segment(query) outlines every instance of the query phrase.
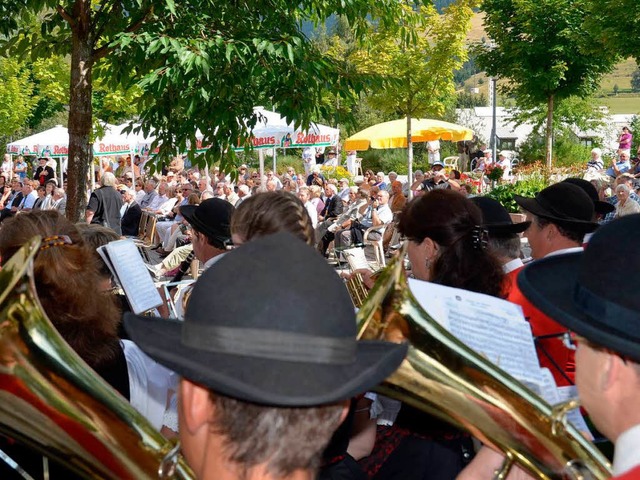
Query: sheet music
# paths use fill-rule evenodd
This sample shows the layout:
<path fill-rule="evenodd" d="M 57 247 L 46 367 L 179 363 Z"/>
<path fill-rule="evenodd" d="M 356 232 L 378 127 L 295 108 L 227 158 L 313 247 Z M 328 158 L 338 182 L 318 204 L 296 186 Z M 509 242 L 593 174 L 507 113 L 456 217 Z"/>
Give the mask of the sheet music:
<path fill-rule="evenodd" d="M 575 387 L 566 387 L 558 388 L 550 371 L 540 367 L 529 323 L 525 320 L 520 306 L 507 301 L 490 296 L 413 279 L 409 279 L 410 289 L 424 310 L 451 333 L 468 346 L 485 357 L 528 387 L 551 405 L 563 402 L 576 395 Z M 580 431 L 589 432 L 585 422 L 577 409 L 570 412 L 566 418 Z"/>
<path fill-rule="evenodd" d="M 98 253 L 105 259 L 107 264 L 123 289 L 133 312 L 139 314 L 163 304 L 162 299 L 154 284 L 150 274 L 146 268 L 137 248 L 133 241 L 128 239 L 111 242 L 99 248 Z"/>

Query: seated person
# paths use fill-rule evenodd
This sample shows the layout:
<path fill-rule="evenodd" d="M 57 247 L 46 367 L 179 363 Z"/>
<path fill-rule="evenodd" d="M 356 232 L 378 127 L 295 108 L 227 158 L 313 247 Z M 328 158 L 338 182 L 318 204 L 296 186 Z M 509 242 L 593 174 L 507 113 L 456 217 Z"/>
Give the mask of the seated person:
<path fill-rule="evenodd" d="M 360 244 L 363 240 L 363 234 L 370 227 L 383 225 L 392 221 L 393 215 L 388 204 L 389 200 L 389 193 L 385 190 L 379 190 L 375 197 L 370 197 L 363 215 L 362 220 L 351 222 L 350 227 L 336 232 L 335 237 L 335 248 L 343 248 L 355 244 Z M 370 239 L 381 238 L 382 232 L 372 232 Z"/>
<path fill-rule="evenodd" d="M 602 150 L 599 148 L 595 148 L 591 150 L 591 159 L 587 163 L 587 172 L 591 171 L 595 172 L 599 172 L 604 168 L 604 164 L 602 158 Z"/>
<path fill-rule="evenodd" d="M 625 151 L 621 151 L 617 160 L 614 156 L 611 161 L 611 166 L 606 170 L 606 174 L 611 177 L 615 178 L 622 174 L 627 172 L 631 167 L 630 162 L 629 153 Z"/>

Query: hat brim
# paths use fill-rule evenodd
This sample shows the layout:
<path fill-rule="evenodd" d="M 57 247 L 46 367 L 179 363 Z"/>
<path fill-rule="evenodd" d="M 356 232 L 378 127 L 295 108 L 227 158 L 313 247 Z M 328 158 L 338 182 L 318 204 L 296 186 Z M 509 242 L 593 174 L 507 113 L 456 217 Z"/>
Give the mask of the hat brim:
<path fill-rule="evenodd" d="M 595 318 L 588 315 L 576 306 L 573 300 L 574 293 L 578 278 L 583 253 L 572 253 L 574 254 L 556 255 L 538 260 L 526 266 L 517 277 L 518 286 L 524 295 L 538 308 L 545 314 L 570 330 L 594 343 L 634 359 L 640 362 L 640 351 L 637 339 L 629 338 L 628 333 L 619 331 L 607 324 L 605 318 Z"/>
<path fill-rule="evenodd" d="M 561 225 L 565 225 L 583 230 L 586 233 L 592 232 L 598 228 L 599 224 L 591 221 L 582 220 L 557 217 L 541 207 L 535 198 L 525 197 L 518 195 L 514 195 L 514 200 L 520 207 L 529 212 L 530 212 L 539 217 L 551 220 Z"/>
<path fill-rule="evenodd" d="M 182 376 L 224 395 L 245 401 L 267 405 L 290 407 L 301 407 L 327 404 L 350 398 L 376 386 L 393 373 L 403 361 L 408 345 L 376 341 L 358 341 L 355 361 L 348 365 L 335 365 L 295 362 L 210 352 L 184 346 L 180 341 L 183 321 L 140 316 L 128 313 L 124 316 L 125 327 L 132 340 L 149 356 Z"/>
<path fill-rule="evenodd" d="M 207 235 L 211 235 L 211 230 L 209 226 L 208 226 L 197 218 L 195 214 L 198 205 L 184 205 L 180 207 L 180 213 L 187 222 L 198 231 Z"/>
<path fill-rule="evenodd" d="M 612 212 L 615 210 L 615 206 L 607 202 L 602 201 L 598 200 L 599 201 L 594 201 L 594 206 L 596 213 L 601 214 L 607 214 Z"/>
<path fill-rule="evenodd" d="M 489 233 L 495 235 L 499 235 L 518 234 L 523 232 L 530 226 L 531 222 L 526 220 L 525 222 L 511 223 L 485 223 L 483 226 L 487 229 Z"/>

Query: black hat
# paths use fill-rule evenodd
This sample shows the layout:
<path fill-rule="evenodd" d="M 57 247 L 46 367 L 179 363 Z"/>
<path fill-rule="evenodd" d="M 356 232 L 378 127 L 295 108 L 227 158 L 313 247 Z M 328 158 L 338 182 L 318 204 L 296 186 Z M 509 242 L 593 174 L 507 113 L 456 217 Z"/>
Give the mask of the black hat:
<path fill-rule="evenodd" d="M 185 315 L 185 322 L 125 314 L 125 326 L 132 340 L 154 359 L 183 376 L 224 395 L 245 401 L 274 406 L 312 406 L 344 400 L 374 387 L 395 371 L 406 355 L 407 345 L 376 341 L 357 341 L 355 313 L 344 283 L 314 249 L 288 233 L 279 233 L 250 242 L 226 254 L 200 277 L 195 284 Z"/>
<path fill-rule="evenodd" d="M 599 225 L 592 221 L 594 214 L 594 205 L 590 198 L 580 187 L 568 182 L 562 182 L 551 185 L 539 192 L 535 198 L 529 198 L 514 194 L 514 199 L 519 206 L 537 216 L 550 220 L 558 225 L 581 230 L 586 233 L 594 231 Z"/>
<path fill-rule="evenodd" d="M 482 212 L 483 218 L 483 225 L 488 231 L 490 235 L 508 235 L 521 233 L 525 231 L 531 223 L 529 221 L 514 223 L 506 208 L 496 200 L 492 198 L 483 196 L 469 198 L 470 200 L 478 206 Z"/>
<path fill-rule="evenodd" d="M 224 200 L 215 198 L 205 200 L 198 205 L 185 205 L 180 207 L 180 213 L 192 226 L 196 230 L 218 243 L 218 248 L 223 248 L 231 239 L 230 224 L 232 215 L 235 209 L 230 203 Z"/>
<path fill-rule="evenodd" d="M 518 275 L 518 285 L 525 296 L 539 309 L 554 320 L 594 343 L 640 362 L 640 296 L 636 294 L 634 282 L 625 281 L 616 265 L 620 265 L 620 258 L 632 263 L 632 270 L 640 267 L 637 252 L 637 233 L 640 229 L 640 214 L 623 217 L 601 227 L 594 235 L 587 246 L 585 252 L 547 257 L 531 263 Z"/>
<path fill-rule="evenodd" d="M 571 183 L 583 189 L 589 196 L 593 202 L 596 213 L 601 214 L 607 214 L 615 210 L 615 206 L 607 202 L 599 200 L 598 192 L 595 187 L 592 183 L 586 180 L 579 178 L 571 177 L 564 180 L 564 182 Z"/>

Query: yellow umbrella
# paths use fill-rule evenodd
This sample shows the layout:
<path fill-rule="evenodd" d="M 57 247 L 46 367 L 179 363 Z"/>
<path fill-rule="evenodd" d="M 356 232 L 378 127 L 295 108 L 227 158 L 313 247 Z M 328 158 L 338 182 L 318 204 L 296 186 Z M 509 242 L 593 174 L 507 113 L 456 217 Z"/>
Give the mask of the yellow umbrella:
<path fill-rule="evenodd" d="M 353 135 L 346 140 L 344 146 L 344 150 L 366 150 L 370 147 L 376 149 L 399 148 L 407 148 L 407 119 L 400 119 L 371 126 Z M 472 139 L 474 133 L 471 129 L 452 123 L 429 119 L 412 119 L 411 123 L 412 133 L 412 142 L 423 142 L 437 140 L 459 141 Z"/>

